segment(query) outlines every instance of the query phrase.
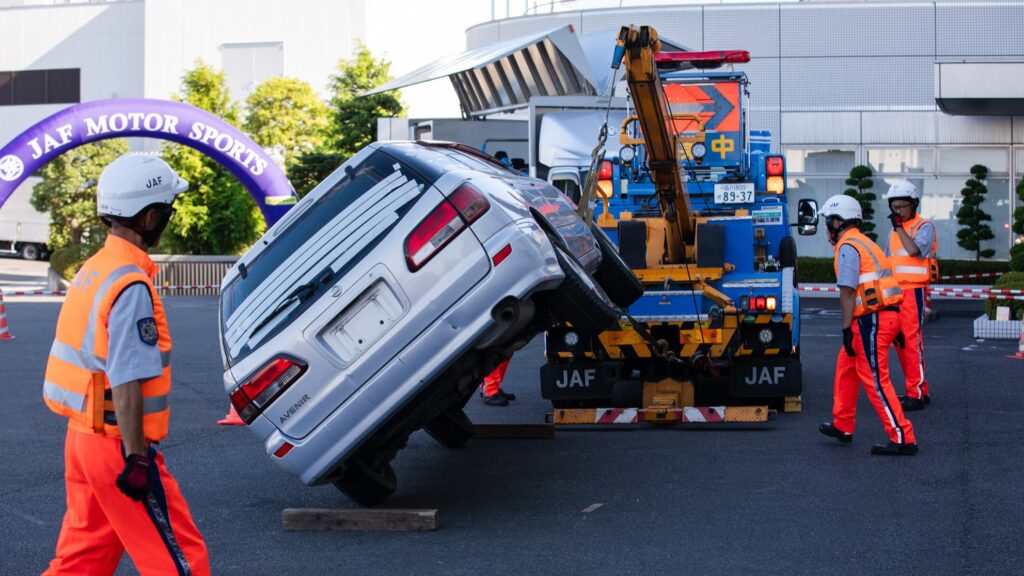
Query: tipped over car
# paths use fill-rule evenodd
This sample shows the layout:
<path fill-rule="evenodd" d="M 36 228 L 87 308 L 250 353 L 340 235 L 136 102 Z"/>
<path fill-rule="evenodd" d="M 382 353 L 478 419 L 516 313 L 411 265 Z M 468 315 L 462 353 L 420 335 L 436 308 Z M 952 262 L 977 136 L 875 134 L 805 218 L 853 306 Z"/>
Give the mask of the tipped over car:
<path fill-rule="evenodd" d="M 462 409 L 486 374 L 548 327 L 568 324 L 587 338 L 619 320 L 618 306 L 638 297 L 643 289 L 600 231 L 580 218 L 572 201 L 546 182 L 525 176 L 481 152 L 457 143 L 419 142 L 377 142 L 360 151 L 300 201 L 229 270 L 222 283 L 218 320 L 225 368 L 224 385 L 234 408 L 277 464 L 310 485 L 330 482 L 361 505 L 379 504 L 397 489 L 391 461 L 413 432 L 422 428 L 445 446 L 460 447 L 473 436 L 472 424 Z M 611 298 L 594 276 L 610 279 Z"/>

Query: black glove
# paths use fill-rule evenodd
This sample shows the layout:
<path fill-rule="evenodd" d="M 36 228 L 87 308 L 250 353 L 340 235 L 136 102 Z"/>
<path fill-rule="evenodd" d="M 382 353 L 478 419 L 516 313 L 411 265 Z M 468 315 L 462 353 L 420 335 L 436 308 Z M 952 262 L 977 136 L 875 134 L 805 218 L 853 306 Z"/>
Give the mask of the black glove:
<path fill-rule="evenodd" d="M 896 335 L 893 341 L 895 345 L 902 349 L 906 349 L 905 335 L 901 332 Z"/>
<path fill-rule="evenodd" d="M 146 497 L 149 491 L 148 486 L 148 476 L 150 465 L 150 458 L 136 454 L 131 454 L 126 459 L 125 466 L 121 474 L 117 477 L 116 484 L 121 491 L 130 498 L 136 501 L 141 501 Z"/>
<path fill-rule="evenodd" d="M 853 346 L 854 338 L 852 328 L 844 328 L 842 334 L 843 332 L 843 346 L 846 352 L 849 357 L 855 357 L 855 351 Z"/>
<path fill-rule="evenodd" d="M 894 229 L 898 229 L 902 228 L 903 220 L 901 216 L 897 213 L 890 213 L 888 217 Z"/>

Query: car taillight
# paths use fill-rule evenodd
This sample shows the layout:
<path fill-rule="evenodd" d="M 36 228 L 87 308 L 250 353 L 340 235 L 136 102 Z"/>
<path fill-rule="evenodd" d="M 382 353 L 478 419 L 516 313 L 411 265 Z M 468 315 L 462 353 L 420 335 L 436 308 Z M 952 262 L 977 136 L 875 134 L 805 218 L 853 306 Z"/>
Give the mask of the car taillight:
<path fill-rule="evenodd" d="M 611 161 L 606 160 L 601 163 L 599 170 L 598 177 L 599 180 L 610 180 L 613 175 L 613 167 Z"/>
<path fill-rule="evenodd" d="M 419 269 L 470 224 L 476 220 L 489 209 L 489 202 L 477 189 L 468 183 L 464 183 L 447 199 L 438 204 L 414 229 L 405 240 L 405 255 L 410 272 Z"/>
<path fill-rule="evenodd" d="M 230 401 L 241 419 L 248 425 L 255 420 L 277 397 L 300 377 L 308 369 L 305 364 L 287 357 L 280 357 L 273 360 L 258 371 L 230 393 Z"/>
<path fill-rule="evenodd" d="M 785 191 L 785 182 L 784 178 L 785 168 L 785 160 L 783 156 L 768 156 L 766 159 L 766 172 L 767 176 L 766 191 L 773 194 L 780 195 Z"/>

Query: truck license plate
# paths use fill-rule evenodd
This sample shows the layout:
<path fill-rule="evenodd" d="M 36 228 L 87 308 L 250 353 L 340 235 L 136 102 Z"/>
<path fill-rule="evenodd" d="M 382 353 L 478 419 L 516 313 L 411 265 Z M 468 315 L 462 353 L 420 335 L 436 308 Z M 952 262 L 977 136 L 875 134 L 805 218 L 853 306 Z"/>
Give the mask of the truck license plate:
<path fill-rule="evenodd" d="M 714 185 L 714 199 L 715 203 L 750 203 L 754 202 L 754 183 L 720 183 Z"/>

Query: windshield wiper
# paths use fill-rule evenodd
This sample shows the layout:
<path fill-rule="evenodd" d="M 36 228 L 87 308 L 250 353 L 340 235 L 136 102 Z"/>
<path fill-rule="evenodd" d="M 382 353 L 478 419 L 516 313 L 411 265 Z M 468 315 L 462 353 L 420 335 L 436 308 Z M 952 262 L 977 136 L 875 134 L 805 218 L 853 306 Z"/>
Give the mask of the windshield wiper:
<path fill-rule="evenodd" d="M 254 334 L 267 325 L 276 317 L 294 303 L 297 302 L 301 303 L 307 300 L 316 293 L 320 286 L 328 284 L 334 277 L 335 273 L 332 268 L 327 267 L 313 280 L 308 283 L 298 286 L 290 293 L 265 317 L 250 331 L 250 335 Z"/>

